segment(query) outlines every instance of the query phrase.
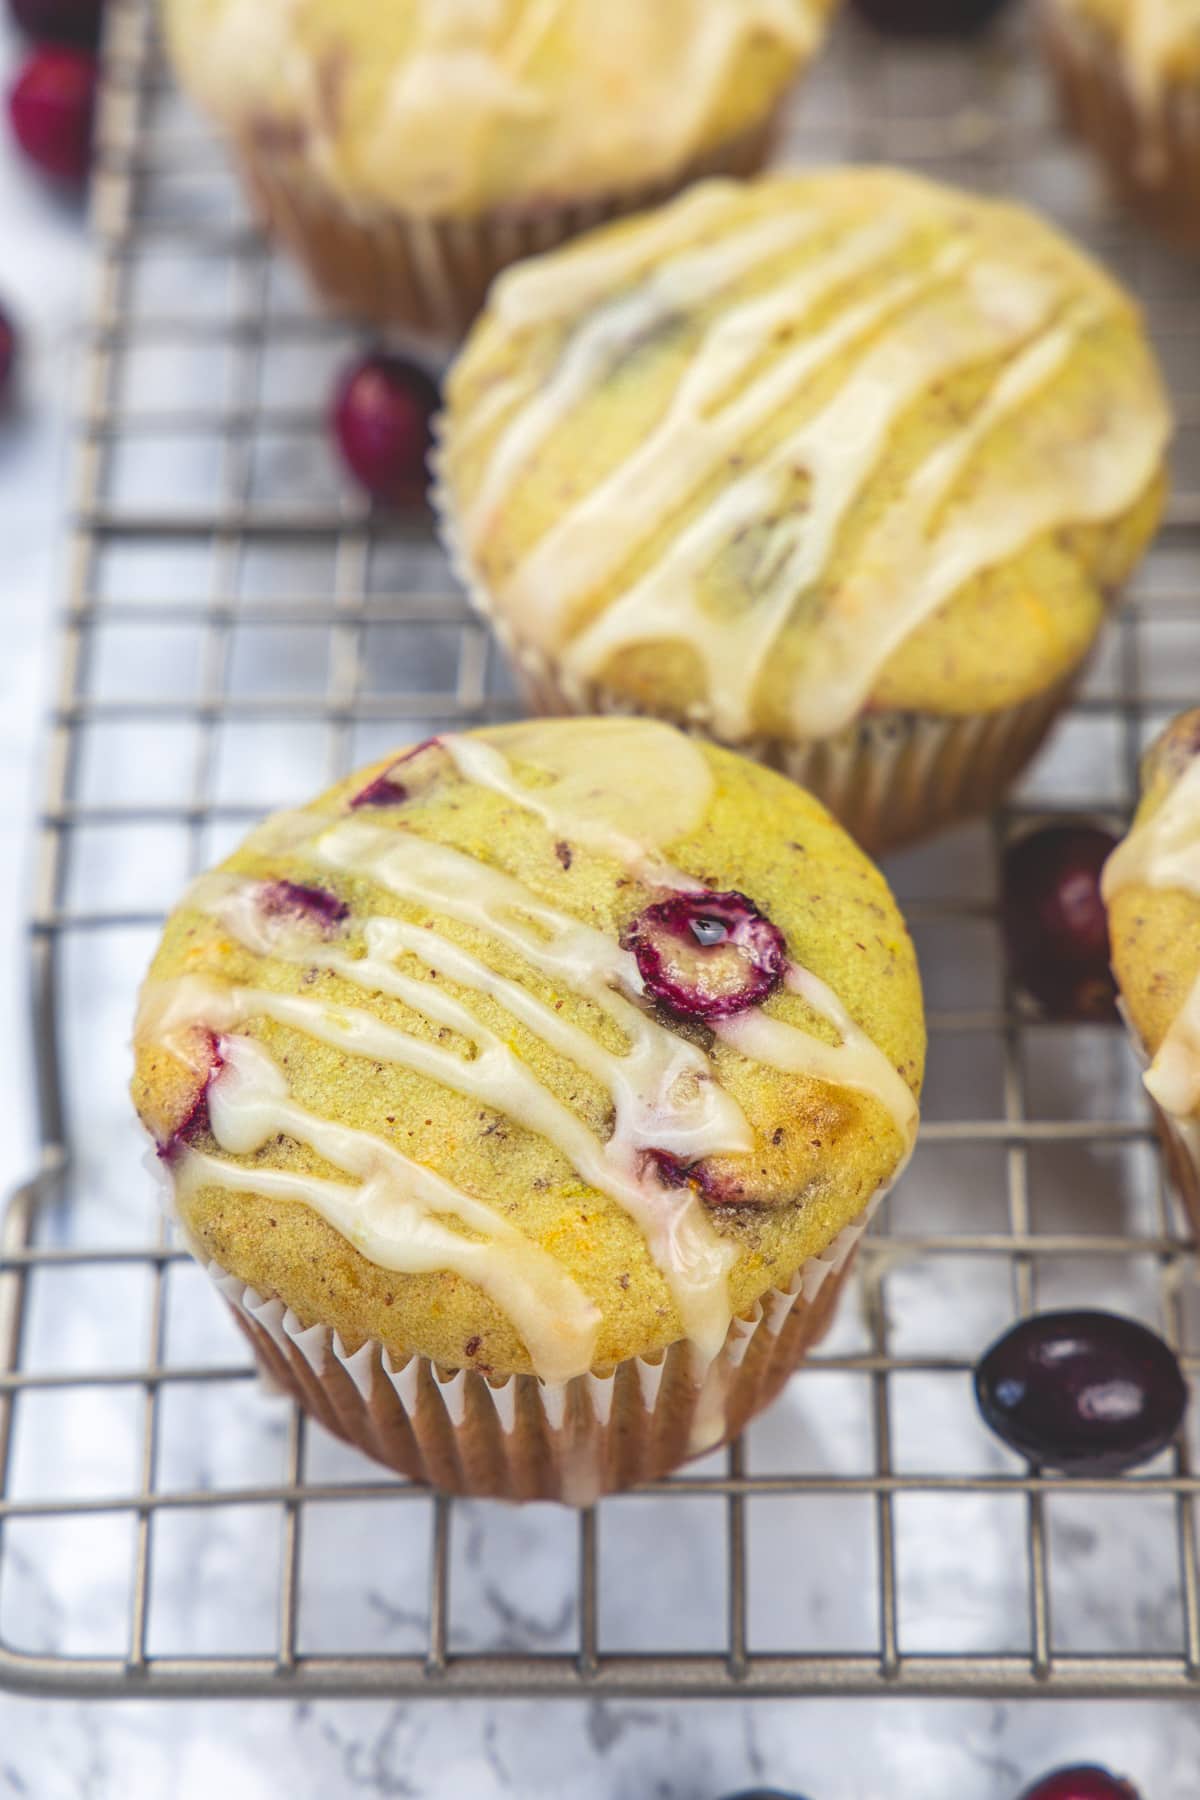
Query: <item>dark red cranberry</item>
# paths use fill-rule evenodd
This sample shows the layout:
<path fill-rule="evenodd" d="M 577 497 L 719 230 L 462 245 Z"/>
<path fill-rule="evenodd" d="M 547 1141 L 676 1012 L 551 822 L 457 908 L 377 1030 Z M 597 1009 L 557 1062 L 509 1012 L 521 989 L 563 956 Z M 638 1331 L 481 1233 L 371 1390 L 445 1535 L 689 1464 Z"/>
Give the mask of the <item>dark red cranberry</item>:
<path fill-rule="evenodd" d="M 856 0 L 857 10 L 869 23 L 882 32 L 908 37 L 941 36 L 975 33 L 987 25 L 1001 10 L 1007 0 Z"/>
<path fill-rule="evenodd" d="M 414 506 L 424 502 L 428 483 L 427 459 L 432 443 L 432 419 L 439 402 L 438 387 L 424 369 L 403 357 L 376 351 L 346 371 L 333 402 L 333 426 L 346 465 L 366 491 L 377 500 L 394 506 Z"/>
<path fill-rule="evenodd" d="M 0 309 L 0 405 L 7 397 L 11 386 L 17 355 L 17 337 L 15 329 L 8 316 Z"/>
<path fill-rule="evenodd" d="M 104 9 L 104 0 L 9 0 L 9 8 L 14 21 L 28 36 L 38 41 L 70 44 L 85 48 L 94 48 L 98 42 Z"/>
<path fill-rule="evenodd" d="M 64 47 L 49 46 L 35 50 L 24 63 L 9 94 L 9 113 L 15 137 L 28 159 L 53 180 L 77 185 L 83 182 L 90 167 L 97 72 L 96 59 L 87 53 Z"/>
<path fill-rule="evenodd" d="M 1095 1765 L 1059 1769 L 1037 1781 L 1021 1796 L 1021 1800 L 1140 1800 L 1137 1792 L 1131 1783 L 1115 1776 Z"/>
<path fill-rule="evenodd" d="M 1187 1408 L 1188 1390 L 1178 1359 L 1161 1338 L 1134 1320 L 1098 1311 L 1044 1313 L 1020 1322 L 990 1348 L 976 1367 L 975 1392 L 984 1419 L 1003 1441 L 1036 1464 L 1080 1475 L 1118 1474 L 1153 1457 L 1175 1437 Z"/>
<path fill-rule="evenodd" d="M 298 920 L 314 925 L 327 936 L 350 915 L 350 907 L 334 894 L 319 887 L 296 884 L 286 880 L 280 880 L 267 885 L 259 892 L 258 903 L 262 911 L 271 917 Z"/>
<path fill-rule="evenodd" d="M 1014 843 L 1006 853 L 1002 886 L 1002 920 L 1009 958 L 1016 979 L 1052 1018 L 1107 1022 L 1116 1017 L 1116 990 L 1111 972 L 1108 924 L 1100 886 L 1102 870 L 1117 841 L 1108 831 L 1086 825 L 1063 825 L 1043 828 Z"/>
<path fill-rule="evenodd" d="M 215 1034 L 197 1028 L 196 1037 L 205 1039 L 206 1068 L 198 1075 L 193 1097 L 187 1111 L 168 1139 L 157 1141 L 157 1156 L 164 1162 L 171 1163 L 190 1142 L 209 1130 L 208 1092 L 213 1077 L 225 1065 Z"/>
<path fill-rule="evenodd" d="M 698 892 L 679 895 L 647 908 L 624 933 L 623 946 L 633 951 L 646 989 L 653 997 L 683 1016 L 707 1019 L 729 1016 L 765 1000 L 782 978 L 787 962 L 785 941 L 779 930 L 741 893 Z"/>
<path fill-rule="evenodd" d="M 405 753 L 350 800 L 350 809 L 394 807 L 404 804 L 433 782 L 444 771 L 446 759 L 440 739 L 432 738 L 424 741 Z"/>

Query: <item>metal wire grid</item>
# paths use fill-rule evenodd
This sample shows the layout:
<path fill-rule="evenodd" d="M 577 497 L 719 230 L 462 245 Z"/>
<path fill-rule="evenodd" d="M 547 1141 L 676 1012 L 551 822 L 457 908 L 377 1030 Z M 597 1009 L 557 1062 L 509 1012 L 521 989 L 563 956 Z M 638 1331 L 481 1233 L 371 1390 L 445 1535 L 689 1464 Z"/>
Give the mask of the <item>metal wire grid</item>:
<path fill-rule="evenodd" d="M 559 1647 L 456 1648 L 451 1549 L 465 1508 L 354 1464 L 349 1481 L 313 1472 L 314 1429 L 292 1410 L 278 1480 L 163 1483 L 164 1410 L 173 1393 L 247 1391 L 245 1360 L 171 1354 L 184 1257 L 166 1237 L 111 1231 L 90 1198 L 96 1170 L 70 1099 L 77 1019 L 67 971 L 75 948 L 102 967 L 127 933 L 152 933 L 163 908 L 105 897 L 134 832 L 182 833 L 193 870 L 261 811 L 256 770 L 305 792 L 390 741 L 515 710 L 502 673 L 417 523 L 369 517 L 323 466 L 319 410 L 292 397 L 304 364 L 323 370 L 347 340 L 308 309 L 248 222 L 210 218 L 192 183 L 213 179 L 221 161 L 194 125 L 179 129 L 143 0 L 112 0 L 95 201 L 99 287 L 88 349 L 59 696 L 54 709 L 30 948 L 42 1150 L 39 1172 L 10 1202 L 0 1242 L 0 1683 L 31 1691 L 237 1695 L 367 1693 L 697 1696 L 723 1694 L 1182 1694 L 1200 1683 L 1200 1607 L 1191 1444 L 1134 1478 L 1055 1483 L 994 1450 L 911 1466 L 900 1399 L 910 1379 L 952 1382 L 961 1398 L 981 1327 L 968 1281 L 957 1349 L 913 1350 L 903 1339 L 890 1283 L 932 1277 L 925 1301 L 966 1265 L 1003 1277 L 1010 1313 L 1030 1312 L 1073 1265 L 1156 1321 L 1196 1373 L 1200 1359 L 1188 1335 L 1191 1259 L 1176 1223 L 1128 1054 L 1115 1034 L 1060 1034 L 1029 1016 L 999 974 L 990 994 L 958 986 L 976 951 L 960 956 L 951 1001 L 933 979 L 931 1033 L 949 1065 L 985 1061 L 995 1077 L 990 1104 L 931 1117 L 916 1170 L 952 1155 L 950 1189 L 968 1167 L 1001 1171 L 1000 1212 L 930 1229 L 932 1177 L 911 1175 L 865 1249 L 857 1336 L 835 1337 L 791 1391 L 844 1375 L 866 1391 L 866 1465 L 809 1470 L 791 1445 L 764 1457 L 742 1445 L 647 1491 L 670 1506 L 669 1531 L 687 1536 L 699 1500 L 720 1506 L 725 1619 L 714 1647 L 612 1649 L 602 1623 L 606 1595 L 650 1581 L 650 1565 L 598 1546 L 629 1499 L 580 1515 L 565 1546 L 573 1598 Z M 1144 293 L 1172 369 L 1184 426 L 1183 478 L 1163 540 L 1065 737 L 1068 798 L 1044 782 L 986 830 L 897 870 L 918 935 L 994 943 L 995 862 L 1014 827 L 1058 808 L 1124 816 L 1146 732 L 1197 694 L 1197 654 L 1185 650 L 1200 540 L 1200 371 L 1194 281 L 1091 203 L 1018 65 L 1025 51 L 1020 29 L 994 60 L 894 56 L 847 31 L 795 122 L 799 154 L 887 155 L 985 186 L 1029 191 L 1065 175 L 1048 204 L 1106 251 Z M 151 1624 L 166 1527 L 219 1509 L 257 1509 L 278 1520 L 279 1577 L 271 1647 L 247 1654 L 230 1619 L 230 1654 L 160 1654 Z M 754 1562 L 764 1501 L 870 1512 L 871 1640 L 854 1650 L 808 1646 L 807 1621 L 764 1647 L 754 1622 Z M 929 1641 L 913 1592 L 901 1509 L 918 1497 L 1020 1507 L 1022 1546 L 1004 1581 L 1028 1594 L 1020 1640 L 1000 1649 Z M 303 1617 L 305 1535 L 328 1503 L 338 1557 L 354 1566 L 353 1505 L 385 1501 L 398 1542 L 410 1517 L 430 1515 L 418 1644 L 402 1653 L 356 1641 L 327 1653 L 307 1647 Z M 1169 1511 L 1179 1575 L 1143 1646 L 1105 1649 L 1056 1629 L 1054 1506 L 1114 1504 L 1127 1543 L 1149 1502 Z M 5 1592 L 29 1573 L 21 1528 L 100 1520 L 133 1530 L 120 1650 L 82 1653 L 67 1620 L 55 1641 L 32 1647 L 7 1625 Z M 36 1407 L 56 1396 L 84 1402 L 132 1395 L 135 1482 L 101 1493 L 20 1478 L 20 1432 L 41 1436 Z M 124 1365 L 35 1351 L 38 1283 L 133 1270 L 147 1286 L 147 1354 Z M 132 729 L 144 764 L 181 728 L 191 737 L 180 791 L 156 800 L 95 779 L 95 737 Z M 1099 1221 L 1040 1199 L 1040 1157 L 1096 1171 L 1106 1156 L 1122 1159 L 1121 1205 Z M 191 360 L 197 397 L 143 409 L 128 391 L 130 361 L 164 346 Z M 212 312 L 156 297 L 146 270 L 178 251 L 190 272 L 230 278 L 226 305 Z M 1038 1103 L 1049 1047 L 1095 1071 L 1110 1110 Z M 151 502 L 123 490 L 120 458 L 147 451 L 158 466 L 159 497 Z M 203 475 L 167 448 L 197 434 L 216 447 Z M 259 558 L 288 565 L 286 597 L 247 578 Z M 191 689 L 172 690 L 170 660 L 185 637 L 194 651 Z M 248 774 L 229 777 L 229 734 L 252 744 Z M 185 599 L 167 597 L 175 577 L 203 561 L 204 578 Z M 1129 1269 L 1152 1272 L 1131 1302 L 1122 1284 Z M 269 364 L 291 346 L 281 400 Z M 263 463 L 264 441 L 284 435 L 308 447 L 279 449 Z M 306 645 L 315 632 L 320 679 L 309 679 Z M 228 397 L 213 407 L 221 363 Z"/>

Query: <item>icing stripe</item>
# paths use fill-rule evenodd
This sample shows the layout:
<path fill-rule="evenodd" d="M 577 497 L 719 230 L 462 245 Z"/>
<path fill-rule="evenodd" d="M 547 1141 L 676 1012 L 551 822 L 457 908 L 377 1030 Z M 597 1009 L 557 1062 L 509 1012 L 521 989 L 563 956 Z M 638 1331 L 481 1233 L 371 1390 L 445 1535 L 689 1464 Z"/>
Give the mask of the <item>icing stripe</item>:
<path fill-rule="evenodd" d="M 309 1205 L 374 1265 L 409 1275 L 450 1271 L 475 1284 L 509 1317 L 525 1343 L 537 1374 L 547 1381 L 567 1380 L 591 1368 L 602 1315 L 556 1260 L 495 1212 L 371 1133 L 350 1129 L 308 1112 L 290 1098 L 284 1076 L 260 1044 L 245 1038 L 225 1037 L 220 1044 L 224 1065 L 209 1087 L 208 1104 L 213 1135 L 222 1148 L 234 1155 L 250 1155 L 281 1133 L 309 1146 L 328 1163 L 360 1178 L 356 1187 L 313 1176 L 234 1163 L 198 1151 L 185 1151 L 174 1174 L 178 1193 L 209 1184 Z M 453 1229 L 445 1220 L 455 1220 L 472 1235 Z"/>
<path fill-rule="evenodd" d="M 195 1027 L 221 1034 L 225 1062 L 209 1085 L 209 1117 L 221 1146 L 245 1155 L 282 1133 L 309 1143 L 324 1159 L 362 1178 L 358 1191 L 334 1182 L 313 1187 L 315 1208 L 383 1267 L 450 1268 L 471 1278 L 472 1244 L 427 1216 L 448 1212 L 477 1234 L 498 1216 L 365 1132 L 349 1132 L 296 1106 L 269 1055 L 237 1035 L 252 1020 L 270 1020 L 354 1056 L 402 1067 L 496 1110 L 555 1147 L 581 1179 L 614 1201 L 636 1222 L 675 1300 L 686 1334 L 708 1359 L 722 1347 L 731 1319 L 728 1277 L 739 1250 L 721 1238 L 695 1191 L 661 1179 L 656 1151 L 687 1165 L 706 1157 L 752 1152 L 756 1138 L 739 1106 L 717 1081 L 707 1054 L 653 1017 L 635 958 L 606 934 L 547 903 L 510 875 L 447 846 L 353 815 L 324 830 L 317 816 L 308 853 L 321 864 L 470 927 L 518 956 L 549 982 L 587 1000 L 618 1028 L 624 1043 L 618 1050 L 430 924 L 380 915 L 344 925 L 334 910 L 280 907 L 276 884 L 219 873 L 201 879 L 187 898 L 256 956 L 331 973 L 372 996 L 386 995 L 417 1016 L 422 1027 L 386 1021 L 367 1009 L 293 992 L 185 975 L 144 989 L 137 1027 L 139 1041 L 159 1042 L 195 1066 Z M 649 840 L 629 838 L 614 821 L 613 798 L 633 791 L 622 759 L 645 762 L 661 746 L 662 726 L 627 721 L 614 736 L 614 768 L 588 772 L 588 757 L 534 751 L 517 728 L 492 734 L 533 761 L 545 779 L 526 787 L 493 741 L 440 739 L 442 749 L 467 780 L 479 780 L 576 843 L 592 843 L 673 888 L 697 885 L 663 860 L 657 844 L 682 825 L 693 830 L 709 804 L 712 775 L 696 747 L 668 732 L 683 748 L 663 779 L 679 804 L 674 822 L 647 779 Z M 825 984 L 805 969 L 791 968 L 788 984 L 836 1029 L 835 1045 L 763 1015 L 717 1022 L 719 1036 L 744 1056 L 872 1097 L 889 1110 L 908 1149 L 915 1129 L 916 1105 L 902 1080 Z M 494 1280 L 514 1290 L 527 1262 L 517 1310 L 508 1307 L 541 1373 L 552 1358 L 579 1360 L 585 1348 L 580 1310 L 546 1294 L 545 1271 L 524 1239 L 508 1226 L 489 1235 L 509 1252 Z M 603 1140 L 548 1088 L 499 1031 L 447 986 L 483 997 L 601 1085 L 613 1103 L 613 1126 Z M 184 1146 L 179 1161 L 218 1178 Z M 242 1166 L 227 1165 L 222 1179 L 238 1187 Z M 303 1176 L 270 1191 L 300 1195 Z M 592 757 L 600 740 L 578 728 Z M 420 975 L 404 969 L 409 956 L 424 968 Z M 358 926 L 365 955 L 348 935 Z M 293 889 L 321 901 L 324 890 Z M 387 1255 L 389 1220 L 397 1229 Z"/>

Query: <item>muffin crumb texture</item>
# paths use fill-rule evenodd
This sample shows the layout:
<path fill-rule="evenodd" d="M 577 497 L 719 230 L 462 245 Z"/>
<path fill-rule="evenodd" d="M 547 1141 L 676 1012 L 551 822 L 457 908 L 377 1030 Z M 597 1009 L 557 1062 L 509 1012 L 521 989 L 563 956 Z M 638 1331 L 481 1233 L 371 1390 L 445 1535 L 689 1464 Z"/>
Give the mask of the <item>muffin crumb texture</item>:
<path fill-rule="evenodd" d="M 268 820 L 221 868 L 197 881 L 169 922 L 138 1009 L 134 1098 L 169 1174 L 183 1231 L 200 1260 L 334 1333 L 347 1355 L 373 1342 L 400 1364 L 412 1356 L 497 1379 L 533 1372 L 552 1384 L 689 1342 L 704 1361 L 719 1353 L 734 1319 L 832 1247 L 902 1167 L 914 1139 L 925 1042 L 913 947 L 882 877 L 809 796 L 773 773 L 652 721 L 608 719 L 510 726 L 431 740 L 354 776 L 305 809 Z"/>

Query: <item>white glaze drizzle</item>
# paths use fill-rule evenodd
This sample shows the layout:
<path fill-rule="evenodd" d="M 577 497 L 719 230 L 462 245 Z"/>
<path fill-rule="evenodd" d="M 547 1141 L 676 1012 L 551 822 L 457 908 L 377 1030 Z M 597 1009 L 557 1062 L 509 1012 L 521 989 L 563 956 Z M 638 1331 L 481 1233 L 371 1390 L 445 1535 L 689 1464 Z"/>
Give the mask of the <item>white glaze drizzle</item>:
<path fill-rule="evenodd" d="M 374 1265 L 405 1274 L 452 1272 L 478 1286 L 512 1321 L 527 1347 L 536 1372 L 546 1381 L 563 1381 L 586 1372 L 592 1365 L 602 1315 L 556 1260 L 495 1211 L 371 1133 L 351 1129 L 305 1110 L 291 1098 L 285 1077 L 260 1043 L 231 1035 L 219 1042 L 223 1065 L 207 1089 L 209 1118 L 214 1139 L 231 1156 L 249 1156 L 281 1134 L 309 1146 L 326 1162 L 360 1179 L 356 1187 L 307 1174 L 241 1164 L 190 1149 L 182 1152 L 172 1172 L 178 1197 L 207 1184 L 302 1203 L 312 1208 Z M 470 1236 L 446 1222 L 455 1220 Z"/>
<path fill-rule="evenodd" d="M 1191 760 L 1151 818 L 1134 828 L 1107 861 L 1101 886 L 1106 903 L 1129 886 L 1143 886 L 1157 890 L 1180 890 L 1200 897 L 1200 761 Z M 1200 980 L 1198 976 L 1144 1076 L 1145 1087 L 1164 1110 L 1182 1122 L 1200 1111 Z"/>
<path fill-rule="evenodd" d="M 498 581 L 500 600 L 522 640 L 552 654 L 582 692 L 624 648 L 682 640 L 703 665 L 704 697 L 696 712 L 722 736 L 741 742 L 755 733 L 757 690 L 796 606 L 811 592 L 822 600 L 787 697 L 791 730 L 803 738 L 833 735 L 856 715 L 891 653 L 961 587 L 1051 529 L 1119 516 L 1150 483 L 1168 440 L 1169 417 L 1152 371 L 1136 364 L 1096 398 L 1099 415 L 1072 439 L 1058 430 L 1059 467 L 1046 447 L 1031 475 L 1016 457 L 1010 472 L 957 507 L 954 495 L 989 436 L 1065 369 L 1085 332 L 1114 306 L 1098 278 L 1080 301 L 1069 259 L 1034 255 L 1017 239 L 1011 254 L 999 230 L 960 231 L 921 274 L 890 266 L 921 219 L 930 219 L 898 185 L 896 203 L 712 321 L 661 420 L 628 456 L 569 508 Z M 935 383 L 995 360 L 1002 366 L 976 414 L 948 437 L 909 480 L 909 491 L 857 549 L 845 579 L 821 594 L 844 525 L 901 418 Z M 479 487 L 463 506 L 466 556 L 477 563 L 517 478 L 595 378 L 594 338 L 586 326 L 569 338 L 554 376 L 508 408 Z M 586 610 L 663 524 L 744 455 L 745 448 L 834 361 L 852 355 L 843 384 L 798 430 L 725 484 L 704 509 L 678 526 L 654 562 L 595 615 Z M 703 579 L 725 553 L 774 520 L 748 584 L 747 606 L 719 613 L 703 601 Z M 687 250 L 590 323 L 638 317 Z M 868 295 L 814 331 L 802 327 L 844 284 L 873 274 Z M 799 472 L 809 481 L 809 501 L 775 518 L 787 485 Z M 755 373 L 781 326 L 799 340 Z M 706 245 L 704 265 L 715 294 L 720 246 Z M 562 258 L 557 306 L 570 294 L 570 258 Z M 582 308 L 596 307 L 592 284 L 582 283 Z"/>

